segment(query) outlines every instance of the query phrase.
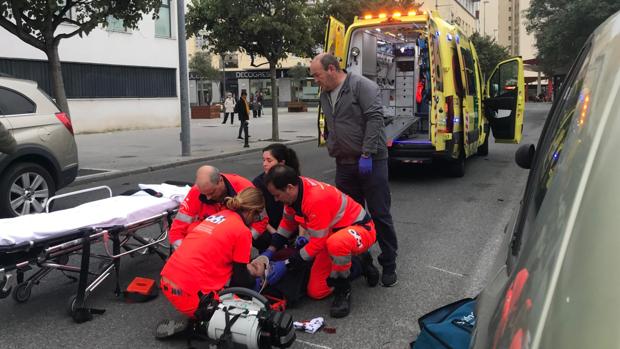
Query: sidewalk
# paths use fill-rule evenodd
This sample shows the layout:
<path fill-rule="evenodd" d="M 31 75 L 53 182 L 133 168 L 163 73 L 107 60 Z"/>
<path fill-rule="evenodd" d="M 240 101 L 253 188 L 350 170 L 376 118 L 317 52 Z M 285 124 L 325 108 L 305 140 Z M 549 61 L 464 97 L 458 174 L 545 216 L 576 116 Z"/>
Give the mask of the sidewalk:
<path fill-rule="evenodd" d="M 125 131 L 79 135 L 75 136 L 79 155 L 80 169 L 76 183 L 82 183 L 134 173 L 139 173 L 239 154 L 257 151 L 271 143 L 272 129 L 272 113 L 270 108 L 264 108 L 262 118 L 251 118 L 249 127 L 250 141 L 250 148 L 243 148 L 243 141 L 238 139 L 239 121 L 235 115 L 234 125 L 230 126 L 230 119 L 226 125 L 222 124 L 223 119 L 205 119 L 191 120 L 191 157 L 181 157 L 180 127 Z M 317 109 L 313 108 L 303 113 L 288 113 L 285 108 L 278 108 L 279 136 L 283 143 L 289 144 L 317 140 Z"/>

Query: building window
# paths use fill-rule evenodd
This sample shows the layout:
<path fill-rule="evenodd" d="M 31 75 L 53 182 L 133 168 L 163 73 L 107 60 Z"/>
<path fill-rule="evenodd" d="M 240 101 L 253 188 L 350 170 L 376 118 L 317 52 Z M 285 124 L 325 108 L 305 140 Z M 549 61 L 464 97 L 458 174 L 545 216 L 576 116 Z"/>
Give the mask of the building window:
<path fill-rule="evenodd" d="M 162 0 L 161 6 L 158 13 L 158 17 L 155 22 L 155 37 L 170 38 L 171 36 L 171 25 L 170 4 L 170 0 Z"/>
<path fill-rule="evenodd" d="M 122 19 L 118 19 L 112 16 L 108 16 L 107 19 L 107 29 L 108 31 L 121 32 L 126 32 L 128 31 L 126 27 L 125 28 L 124 23 Z"/>

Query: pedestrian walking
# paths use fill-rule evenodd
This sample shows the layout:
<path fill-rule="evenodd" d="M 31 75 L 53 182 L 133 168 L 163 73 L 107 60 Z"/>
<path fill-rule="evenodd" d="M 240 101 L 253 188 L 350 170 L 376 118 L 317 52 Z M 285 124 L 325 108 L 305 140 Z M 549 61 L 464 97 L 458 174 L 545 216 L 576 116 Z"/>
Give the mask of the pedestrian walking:
<path fill-rule="evenodd" d="M 234 119 L 234 112 L 236 103 L 232 95 L 233 94 L 229 92 L 228 94 L 227 92 L 226 98 L 224 102 L 224 119 L 222 123 L 222 124 L 226 124 L 228 118 L 230 115 L 230 119 L 231 125 L 233 125 Z"/>
<path fill-rule="evenodd" d="M 262 112 L 263 96 L 261 90 L 257 91 L 254 100 L 254 110 L 256 111 L 256 115 L 259 119 L 261 116 Z"/>
<path fill-rule="evenodd" d="M 327 146 L 329 154 L 336 159 L 336 187 L 354 199 L 363 207 L 367 207 L 372 218 L 376 225 L 377 237 L 381 250 L 378 260 L 384 270 L 381 278 L 383 286 L 389 287 L 397 284 L 396 268 L 397 238 L 390 210 L 391 196 L 388 180 L 388 155 L 385 134 L 380 90 L 376 83 L 358 74 L 344 72 L 340 67 L 338 58 L 328 53 L 323 53 L 316 56 L 311 62 L 310 69 L 313 78 L 321 88 L 320 101 L 323 112 L 326 118 L 326 125 L 329 132 L 327 136 Z"/>
<path fill-rule="evenodd" d="M 242 90 L 241 94 L 241 98 L 237 101 L 235 111 L 238 115 L 240 123 L 239 131 L 237 139 L 242 139 L 242 132 L 245 132 L 245 142 L 244 147 L 249 147 L 248 142 L 248 137 L 250 137 L 248 133 L 249 118 L 250 110 L 247 100 L 247 92 Z"/>

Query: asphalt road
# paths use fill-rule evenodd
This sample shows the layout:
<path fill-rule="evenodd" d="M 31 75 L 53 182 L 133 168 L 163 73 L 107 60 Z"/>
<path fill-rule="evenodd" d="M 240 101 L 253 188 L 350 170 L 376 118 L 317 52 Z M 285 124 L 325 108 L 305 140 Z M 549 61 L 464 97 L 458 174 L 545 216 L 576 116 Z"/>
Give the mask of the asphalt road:
<path fill-rule="evenodd" d="M 325 316 L 328 326 L 337 329 L 335 334 L 321 332 L 314 334 L 299 333 L 294 348 L 406 348 L 418 333 L 417 318 L 436 307 L 467 296 L 473 296 L 482 288 L 502 238 L 504 229 L 521 197 L 528 171 L 516 167 L 513 159 L 517 146 L 491 143 L 489 156 L 469 159 L 466 164 L 466 176 L 457 179 L 445 177 L 438 166 L 413 166 L 400 169 L 400 173 L 391 177 L 392 211 L 399 239 L 398 286 L 391 288 L 368 288 L 362 279 L 354 283 L 351 315 L 344 319 L 331 319 L 327 316 L 331 299 L 320 301 L 306 300 L 290 311 L 296 320 Z M 109 278 L 89 297 L 89 305 L 107 309 L 104 315 L 95 316 L 93 321 L 77 325 L 67 315 L 67 299 L 75 293 L 77 284 L 55 270 L 35 287 L 28 302 L 19 305 L 9 297 L 0 301 L 0 348 L 187 348 L 185 340 L 156 341 L 153 336 L 155 326 L 162 319 L 175 316 L 175 312 L 162 295 L 149 303 L 126 304 L 113 295 L 114 278 Z M 192 181 L 197 164 L 67 188 L 73 190 L 100 185 L 109 185 L 115 193 L 134 188 L 139 183 L 160 183 L 166 180 Z M 332 183 L 336 168 L 324 149 L 317 148 L 313 142 L 294 146 L 301 160 L 304 175 Z M 136 276 L 155 278 L 164 263 L 154 254 L 121 260 L 121 285 L 125 286 Z M 261 170 L 261 162 L 259 152 L 211 162 L 224 171 L 238 173 L 251 179 Z M 527 107 L 523 143 L 536 143 L 549 105 L 531 104 Z M 83 200 L 97 199 L 93 194 L 84 196 Z M 76 202 L 58 203 L 57 209 Z M 373 248 L 375 257 L 378 250 L 376 244 Z"/>

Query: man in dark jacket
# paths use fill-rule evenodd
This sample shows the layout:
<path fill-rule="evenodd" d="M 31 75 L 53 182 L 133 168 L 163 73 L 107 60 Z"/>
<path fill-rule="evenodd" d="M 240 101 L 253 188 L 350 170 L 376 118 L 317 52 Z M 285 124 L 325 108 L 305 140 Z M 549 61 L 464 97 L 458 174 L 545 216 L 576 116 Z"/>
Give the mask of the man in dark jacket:
<path fill-rule="evenodd" d="M 378 259 L 383 268 L 382 281 L 383 286 L 390 287 L 397 283 L 396 271 L 397 239 L 390 211 L 391 197 L 388 180 L 388 154 L 385 135 L 380 90 L 376 83 L 358 74 L 347 73 L 340 68 L 338 58 L 328 53 L 316 55 L 309 68 L 314 79 L 321 88 L 320 103 L 326 119 L 327 131 L 327 145 L 330 156 L 336 158 L 336 184 L 339 189 L 360 203 L 362 207 L 367 206 L 371 216 L 376 225 L 377 238 L 382 252 Z"/>
<path fill-rule="evenodd" d="M 248 141 L 249 133 L 248 135 L 249 114 L 250 110 L 249 105 L 247 101 L 247 92 L 242 90 L 241 97 L 238 101 L 235 106 L 235 112 L 239 115 L 240 124 L 239 133 L 237 138 L 242 140 L 242 132 L 245 132 L 245 142 L 244 147 L 249 147 Z"/>

